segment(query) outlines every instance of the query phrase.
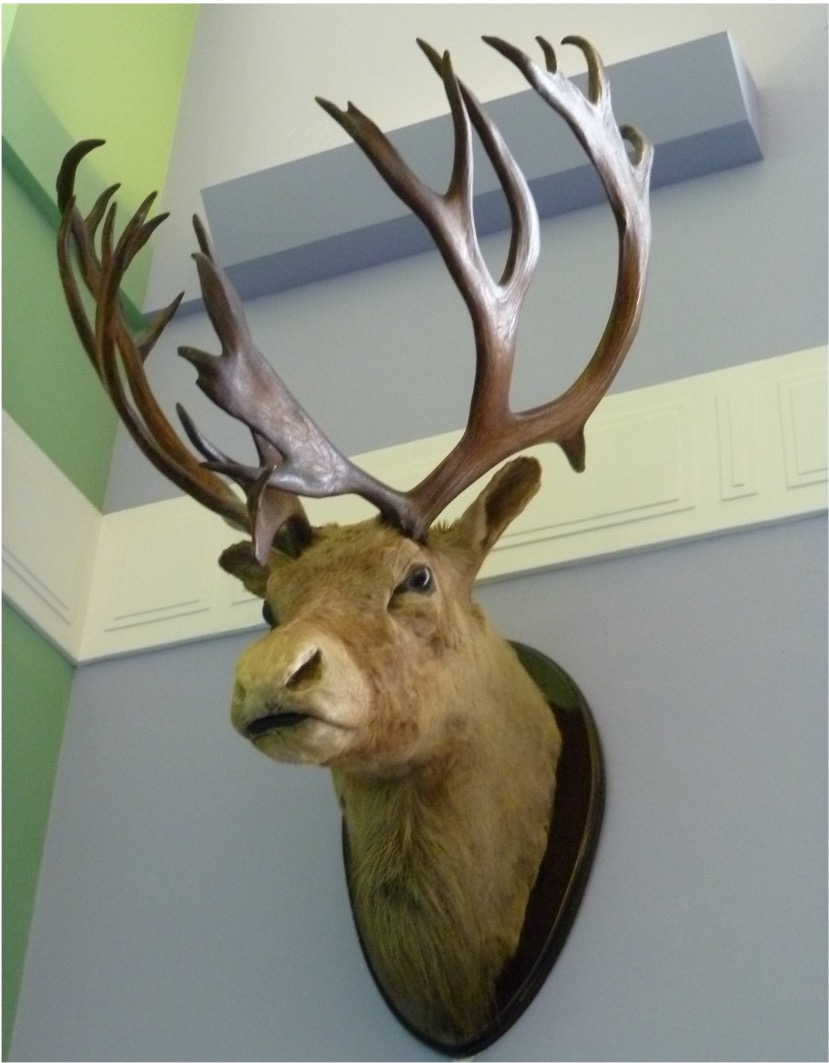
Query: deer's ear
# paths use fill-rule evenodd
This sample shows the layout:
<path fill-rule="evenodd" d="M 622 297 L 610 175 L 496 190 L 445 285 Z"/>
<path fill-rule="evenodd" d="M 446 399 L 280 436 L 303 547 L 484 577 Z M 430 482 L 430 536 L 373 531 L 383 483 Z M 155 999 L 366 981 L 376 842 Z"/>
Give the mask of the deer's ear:
<path fill-rule="evenodd" d="M 450 547 L 461 551 L 466 558 L 473 578 L 489 552 L 506 528 L 522 511 L 539 489 L 541 480 L 541 466 L 534 458 L 520 457 L 508 463 L 499 470 L 476 499 L 459 519 L 445 532 Z"/>
<path fill-rule="evenodd" d="M 269 570 L 266 566 L 260 565 L 255 558 L 252 544 L 249 540 L 235 544 L 224 550 L 219 558 L 219 564 L 226 571 L 240 580 L 248 591 L 261 599 L 265 597 Z"/>

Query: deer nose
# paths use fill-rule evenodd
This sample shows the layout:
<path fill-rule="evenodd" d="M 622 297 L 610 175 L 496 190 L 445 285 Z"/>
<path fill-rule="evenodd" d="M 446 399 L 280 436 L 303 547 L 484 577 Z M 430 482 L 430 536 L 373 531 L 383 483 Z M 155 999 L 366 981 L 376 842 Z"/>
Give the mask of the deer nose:
<path fill-rule="evenodd" d="M 247 648 L 238 661 L 231 714 L 234 725 L 243 732 L 251 721 L 265 712 L 277 712 L 282 708 L 294 707 L 294 699 L 313 687 L 322 677 L 324 670 L 324 654 L 316 640 L 302 640 L 286 639 L 281 633 L 267 636 Z"/>

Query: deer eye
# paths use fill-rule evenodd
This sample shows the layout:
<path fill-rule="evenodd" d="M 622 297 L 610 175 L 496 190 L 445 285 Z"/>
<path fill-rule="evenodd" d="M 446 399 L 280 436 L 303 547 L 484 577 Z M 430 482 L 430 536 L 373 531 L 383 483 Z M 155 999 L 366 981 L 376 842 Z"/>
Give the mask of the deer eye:
<path fill-rule="evenodd" d="M 413 592 L 421 594 L 430 594 L 434 589 L 434 580 L 432 572 L 429 567 L 422 565 L 413 568 L 409 571 L 404 579 L 395 589 L 395 594 L 406 592 Z"/>
<path fill-rule="evenodd" d="M 278 624 L 278 622 L 269 603 L 265 601 L 262 608 L 262 615 L 265 622 L 271 629 L 275 628 Z"/>

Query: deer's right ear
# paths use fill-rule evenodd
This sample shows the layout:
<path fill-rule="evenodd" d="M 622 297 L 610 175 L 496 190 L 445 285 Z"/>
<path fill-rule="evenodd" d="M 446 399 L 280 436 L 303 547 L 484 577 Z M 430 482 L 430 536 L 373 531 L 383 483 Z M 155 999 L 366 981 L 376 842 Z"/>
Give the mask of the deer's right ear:
<path fill-rule="evenodd" d="M 261 565 L 256 561 L 251 541 L 245 541 L 236 544 L 224 550 L 219 558 L 219 564 L 226 571 L 240 580 L 248 591 L 261 599 L 265 597 L 269 570 L 266 566 Z"/>
<path fill-rule="evenodd" d="M 523 456 L 511 461 L 501 468 L 460 518 L 444 532 L 445 540 L 465 559 L 464 566 L 473 580 L 487 555 L 508 525 L 520 514 L 539 488 L 542 468 L 536 459 Z"/>

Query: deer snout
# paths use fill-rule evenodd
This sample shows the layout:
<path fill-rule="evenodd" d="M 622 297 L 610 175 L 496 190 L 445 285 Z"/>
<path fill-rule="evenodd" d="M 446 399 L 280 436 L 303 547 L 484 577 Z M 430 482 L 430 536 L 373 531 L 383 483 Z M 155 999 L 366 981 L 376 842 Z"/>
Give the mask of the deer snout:
<path fill-rule="evenodd" d="M 347 651 L 335 641 L 314 632 L 292 631 L 286 628 L 270 633 L 247 648 L 238 660 L 231 712 L 231 721 L 237 730 L 250 739 L 272 732 L 287 730 L 299 732 L 303 724 L 316 723 L 337 728 L 352 728 L 364 714 L 366 686 Z"/>
<path fill-rule="evenodd" d="M 311 685 L 323 673 L 323 653 L 314 642 L 296 644 L 283 639 L 275 640 L 267 636 L 243 652 L 237 666 L 231 715 L 234 726 L 248 736 L 259 722 L 270 717 L 276 726 L 281 716 L 295 724 L 300 713 L 292 703 L 301 687 Z"/>

